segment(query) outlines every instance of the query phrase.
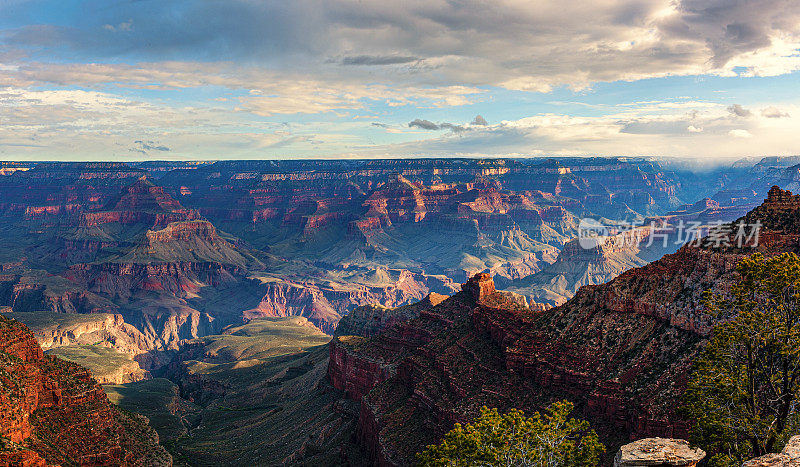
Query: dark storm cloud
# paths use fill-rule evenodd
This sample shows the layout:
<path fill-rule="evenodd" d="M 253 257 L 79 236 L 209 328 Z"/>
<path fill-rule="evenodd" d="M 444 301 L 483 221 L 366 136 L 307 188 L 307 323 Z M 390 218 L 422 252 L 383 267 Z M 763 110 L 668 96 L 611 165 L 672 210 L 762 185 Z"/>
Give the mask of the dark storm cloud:
<path fill-rule="evenodd" d="M 712 50 L 714 66 L 723 67 L 732 57 L 742 53 L 755 51 L 770 45 L 775 32 L 783 28 L 796 29 L 798 14 L 797 3 L 790 0 L 760 0 L 731 2 L 727 0 L 682 0 L 676 4 L 680 14 L 664 21 L 661 26 L 662 31 L 674 38 L 682 38 L 705 42 L 706 46 Z"/>
<path fill-rule="evenodd" d="M 631 80 L 667 74 L 702 74 L 710 69 L 735 66 L 730 60 L 769 48 L 778 39 L 800 33 L 800 4 L 791 0 L 758 0 L 733 2 L 726 0 L 626 0 L 568 5 L 544 2 L 497 3 L 447 0 L 411 1 L 406 3 L 296 0 L 292 1 L 206 0 L 111 2 L 103 0 L 41 0 L 36 12 L 0 5 L 0 51 L 6 45 L 49 60 L 83 60 L 87 62 L 153 60 L 226 61 L 311 71 L 327 64 L 374 66 L 425 63 L 410 73 L 400 74 L 376 69 L 374 78 L 399 83 L 501 85 L 514 89 L 547 90 L 558 84 L 585 85 L 593 81 Z M 334 75 L 352 78 L 359 75 L 347 65 L 328 71 Z M 785 73 L 795 66 L 790 59 L 770 67 L 770 73 Z M 58 11 L 61 16 L 56 21 L 48 10 Z"/>

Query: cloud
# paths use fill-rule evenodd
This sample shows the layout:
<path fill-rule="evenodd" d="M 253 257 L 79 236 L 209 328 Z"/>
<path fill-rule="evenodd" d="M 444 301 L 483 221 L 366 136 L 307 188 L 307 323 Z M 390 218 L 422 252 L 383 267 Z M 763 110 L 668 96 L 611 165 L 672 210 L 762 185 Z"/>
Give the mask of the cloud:
<path fill-rule="evenodd" d="M 408 127 L 415 127 L 427 130 L 449 130 L 455 133 L 465 132 L 468 129 L 464 126 L 445 122 L 437 124 L 428 120 L 420 119 L 416 119 L 408 123 Z"/>
<path fill-rule="evenodd" d="M 765 108 L 761 110 L 761 115 L 766 118 L 787 118 L 791 116 L 787 113 L 782 111 L 775 107 L 771 106 Z"/>
<path fill-rule="evenodd" d="M 441 126 L 428 120 L 420 119 L 416 119 L 408 123 L 408 127 L 415 127 L 427 130 L 439 130 Z"/>
<path fill-rule="evenodd" d="M 428 133 L 431 137 L 387 145 L 371 147 L 368 153 L 397 157 L 420 154 L 443 157 L 570 155 L 603 155 L 679 157 L 701 158 L 714 160 L 754 155 L 796 153 L 796 134 L 800 129 L 800 119 L 787 118 L 771 119 L 756 115 L 748 119 L 732 119 L 726 105 L 697 101 L 695 109 L 684 106 L 661 106 L 662 101 L 636 103 L 629 106 L 613 106 L 618 112 L 589 116 L 552 113 L 544 113 L 514 120 L 507 120 L 481 127 L 470 127 L 470 131 L 456 134 L 451 132 Z M 796 108 L 787 104 L 785 111 L 795 115 Z"/>
<path fill-rule="evenodd" d="M 440 130 L 441 129 L 448 129 L 452 131 L 452 132 L 459 133 L 467 130 L 467 128 L 461 125 L 454 124 L 445 122 L 439 125 Z"/>
<path fill-rule="evenodd" d="M 107 2 L 100 0 L 74 0 L 68 10 L 55 0 L 41 0 L 21 9 L 23 1 L 0 2 L 0 154 L 7 147 L 21 148 L 19 154 L 47 157 L 64 153 L 107 157 L 112 146 L 126 156 L 133 140 L 170 148 L 169 156 L 241 157 L 359 153 L 370 157 L 379 153 L 417 155 L 429 150 L 438 155 L 523 153 L 696 154 L 698 146 L 710 155 L 796 151 L 795 138 L 800 124 L 788 114 L 798 115 L 793 95 L 778 87 L 767 103 L 727 106 L 732 101 L 700 102 L 701 98 L 654 101 L 648 96 L 625 105 L 586 104 L 586 113 L 551 114 L 553 106 L 533 106 L 529 117 L 491 124 L 482 118 L 460 121 L 465 110 L 447 113 L 449 107 L 492 102 L 494 119 L 500 119 L 511 94 L 494 87 L 546 93 L 561 86 L 591 94 L 594 83 L 608 81 L 616 92 L 653 94 L 625 83 L 647 78 L 691 76 L 701 82 L 707 76 L 776 76 L 800 69 L 800 4 L 786 0 L 626 0 L 570 4 L 553 0 L 482 2 L 471 0 L 410 0 L 406 2 L 355 2 L 351 0 L 264 2 L 245 0 L 165 2 Z M 388 122 L 384 132 L 367 132 L 357 119 L 367 114 Z M 284 135 L 274 125 L 285 120 L 293 122 Z M 409 115 L 433 115 L 442 120 L 410 120 Z M 377 135 L 396 131 L 403 134 L 381 142 Z M 753 138 L 733 138 L 744 130 Z M 50 10 L 64 12 L 56 21 Z"/>
<path fill-rule="evenodd" d="M 127 32 L 133 30 L 133 24 L 131 20 L 120 23 L 116 25 L 106 24 L 102 26 L 104 30 L 115 32 Z"/>
<path fill-rule="evenodd" d="M 470 125 L 477 126 L 487 126 L 488 124 L 486 120 L 480 115 L 476 115 L 476 116 L 470 124 Z"/>
<path fill-rule="evenodd" d="M 389 65 L 402 64 L 419 61 L 419 57 L 403 56 L 381 56 L 359 55 L 357 56 L 349 56 L 342 58 L 340 63 L 343 65 Z"/>
<path fill-rule="evenodd" d="M 800 128 L 800 119 L 763 117 L 758 111 L 749 119 L 732 119 L 726 104 L 684 100 L 685 105 L 663 105 L 670 102 L 652 101 L 592 110 L 591 115 L 547 113 L 482 125 L 462 124 L 418 119 L 402 125 L 391 121 L 376 121 L 379 132 L 363 132 L 364 122 L 347 116 L 339 118 L 292 119 L 290 124 L 282 124 L 283 119 L 266 120 L 243 111 L 233 112 L 224 109 L 232 104 L 213 102 L 213 108 L 203 104 L 175 106 L 165 101 L 145 102 L 100 91 L 0 88 L 0 154 L 9 159 L 59 159 L 72 158 L 91 159 L 160 157 L 201 159 L 218 158 L 222 153 L 227 158 L 333 157 L 494 156 L 551 154 L 560 155 L 647 155 L 697 157 L 699 147 L 706 158 L 740 157 L 750 154 L 796 153 L 796 135 Z M 150 152 L 131 151 L 133 141 L 141 141 Z M 798 114 L 797 106 L 786 103 L 780 109 L 787 114 Z M 420 129 L 426 126 L 437 128 L 430 131 L 402 131 L 402 127 Z M 379 141 L 377 134 L 401 132 Z M 753 103 L 754 108 L 763 109 L 769 105 Z M 170 148 L 161 152 L 156 147 Z"/>
<path fill-rule="evenodd" d="M 144 155 L 148 155 L 149 153 L 154 151 L 161 152 L 169 152 L 170 148 L 166 146 L 160 144 L 153 141 L 146 141 L 138 140 L 133 142 L 133 146 L 128 151 L 140 153 Z"/>
<path fill-rule="evenodd" d="M 102 160 L 112 157 L 128 157 L 152 153 L 169 154 L 177 157 L 208 158 L 221 151 L 232 154 L 242 154 L 243 150 L 257 148 L 259 138 L 242 136 L 245 130 L 254 135 L 264 133 L 270 130 L 241 118 L 239 113 L 221 113 L 215 108 L 185 106 L 175 107 L 123 98 L 103 92 L 79 90 L 32 90 L 10 87 L 0 89 L 0 155 L 13 158 L 36 157 L 42 159 L 96 158 Z M 288 136 L 275 136 L 276 141 Z"/>
<path fill-rule="evenodd" d="M 280 73 L 259 67 L 224 63 L 171 62 L 128 64 L 57 64 L 33 62 L 19 67 L 0 68 L 0 87 L 4 84 L 20 87 L 51 85 L 104 88 L 108 87 L 163 90 L 208 87 L 219 87 L 239 91 L 247 91 L 247 95 L 238 98 L 241 103 L 239 109 L 263 116 L 300 113 L 311 114 L 346 109 L 363 109 L 368 102 L 382 102 L 397 106 L 414 105 L 424 107 L 447 107 L 471 104 L 487 90 L 462 85 L 432 86 L 391 86 L 386 84 L 354 82 L 324 75 L 310 76 L 287 72 Z"/>
<path fill-rule="evenodd" d="M 728 112 L 737 117 L 751 117 L 753 113 L 749 110 L 744 108 L 739 104 L 734 104 L 728 107 Z"/>
<path fill-rule="evenodd" d="M 350 0 L 271 2 L 253 2 L 249 0 L 154 2 L 143 9 L 140 2 L 118 2 L 110 6 L 104 0 L 76 0 L 76 11 L 92 13 L 68 15 L 56 22 L 44 13 L 37 16 L 28 9 L 0 6 L 0 14 L 10 26 L 0 34 L 0 48 L 19 50 L 21 56 L 48 57 L 55 62 L 118 62 L 133 63 L 153 61 L 222 62 L 233 61 L 313 76 L 330 73 L 341 81 L 381 82 L 399 86 L 488 85 L 544 92 L 562 84 L 578 90 L 594 83 L 682 75 L 725 75 L 770 76 L 800 69 L 800 4 L 786 0 L 759 0 L 732 2 L 725 0 L 636 0 L 567 4 L 557 1 L 456 2 L 445 0 L 410 0 L 406 2 L 354 2 Z M 37 8 L 43 12 L 60 4 L 59 0 L 42 0 Z M 361 76 L 355 65 L 374 65 L 369 77 Z"/>
<path fill-rule="evenodd" d="M 742 129 L 733 129 L 728 132 L 728 135 L 734 138 L 752 138 L 753 136 L 749 131 Z"/>

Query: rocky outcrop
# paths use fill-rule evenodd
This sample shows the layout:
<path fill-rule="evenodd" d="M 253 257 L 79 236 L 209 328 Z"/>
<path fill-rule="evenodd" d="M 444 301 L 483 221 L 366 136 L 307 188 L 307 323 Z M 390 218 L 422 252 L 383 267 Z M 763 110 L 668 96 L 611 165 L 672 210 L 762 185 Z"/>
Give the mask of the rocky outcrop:
<path fill-rule="evenodd" d="M 257 279 L 264 294 L 257 306 L 244 312 L 244 318 L 267 317 L 303 316 L 329 335 L 333 333 L 342 316 L 360 306 L 379 306 L 385 309 L 393 309 L 405 304 L 421 300 L 433 291 L 450 292 L 453 284 L 437 277 L 414 274 L 406 270 L 396 271 L 379 270 L 373 279 L 348 283 L 339 283 L 326 280 L 294 280 L 263 277 Z M 391 321 L 391 311 L 383 318 L 386 322 Z M 359 321 L 358 317 L 367 310 L 360 310 L 354 320 Z M 398 313 L 411 312 L 402 308 Z"/>
<path fill-rule="evenodd" d="M 234 275 L 241 275 L 244 271 L 238 268 L 212 262 L 175 261 L 177 262 L 135 262 L 131 263 L 115 262 L 84 264 L 74 265 L 63 276 L 98 295 L 124 299 L 128 299 L 139 290 L 166 292 L 181 298 L 196 295 L 203 285 L 219 286 L 235 282 Z"/>
<path fill-rule="evenodd" d="M 122 384 L 135 382 L 144 380 L 152 377 L 149 372 L 141 368 L 139 363 L 132 359 L 130 361 L 118 366 L 112 371 L 107 373 L 98 373 L 92 372 L 93 378 L 100 384 Z"/>
<path fill-rule="evenodd" d="M 772 453 L 744 462 L 741 467 L 786 467 L 795 466 L 800 464 L 800 436 L 794 436 L 789 441 L 784 448 L 781 453 Z"/>
<path fill-rule="evenodd" d="M 59 359 L 43 355 L 31 332 L 22 324 L 0 316 L 0 378 L 3 384 L 0 393 L 0 435 L 7 440 L 0 452 L 0 461 L 12 465 L 44 465 L 45 460 L 47 464 L 78 465 L 142 465 L 146 460 L 153 465 L 171 465 L 171 458 L 158 444 L 157 435 L 140 421 L 131 418 L 111 406 L 102 389 L 86 369 Z"/>
<path fill-rule="evenodd" d="M 116 308 L 112 303 L 60 277 L 47 274 L 42 271 L 32 271 L 21 268 L 15 268 L 7 273 L 0 274 L 0 303 L 16 312 L 48 311 L 60 313 L 90 313 L 113 312 Z"/>
<path fill-rule="evenodd" d="M 391 308 L 376 304 L 363 305 L 356 308 L 340 320 L 335 331 L 335 335 L 340 336 L 350 335 L 364 337 L 372 337 L 376 336 L 388 328 L 395 325 L 418 317 L 420 312 L 437 305 L 449 296 L 432 292 L 420 301 L 412 304 Z"/>
<path fill-rule="evenodd" d="M 141 330 L 147 341 L 152 343 L 149 352 L 135 355 L 134 359 L 145 369 L 157 368 L 171 359 L 170 351 L 178 350 L 185 341 L 216 333 L 224 327 L 217 318 L 206 313 L 183 307 L 172 309 L 160 308 L 155 304 L 153 309 L 133 310 L 126 312 L 125 318 L 127 322 Z"/>
<path fill-rule="evenodd" d="M 118 384 L 141 380 L 150 376 L 134 358 L 149 359 L 148 354 L 158 346 L 156 342 L 125 321 L 120 314 L 83 314 L 38 312 L 40 313 L 5 313 L 6 316 L 21 322 L 31 329 L 43 350 L 53 352 L 62 358 L 82 364 L 92 371 L 93 376 L 100 384 Z M 101 350 L 114 356 L 98 355 Z"/>
<path fill-rule="evenodd" d="M 348 399 L 359 401 L 379 383 L 389 378 L 395 374 L 395 368 L 379 357 L 374 358 L 358 352 L 358 346 L 364 339 L 354 336 L 341 336 L 333 339 L 330 344 L 330 359 L 328 367 L 328 376 L 332 385 L 343 392 Z"/>
<path fill-rule="evenodd" d="M 614 467 L 644 467 L 648 466 L 669 467 L 695 467 L 707 454 L 699 448 L 692 448 L 687 441 L 679 439 L 652 438 L 638 440 L 622 446 L 614 458 Z"/>
<path fill-rule="evenodd" d="M 135 355 L 149 351 L 154 346 L 139 330 L 124 321 L 123 316 L 119 314 L 83 314 L 61 313 L 7 313 L 6 316 L 21 322 L 31 329 L 43 351 L 65 346 L 98 344 L 114 348 L 121 352 Z"/>
<path fill-rule="evenodd" d="M 487 299 L 492 294 L 495 292 L 495 288 L 494 283 L 490 275 L 486 273 L 479 273 L 469 279 L 466 283 L 462 285 L 462 290 L 468 294 L 472 299 L 479 303 Z"/>
<path fill-rule="evenodd" d="M 195 220 L 201 218 L 197 210 L 185 209 L 161 187 L 155 185 L 145 177 L 141 178 L 131 185 L 123 189 L 119 195 L 109 201 L 105 209 L 94 212 L 87 212 L 82 214 L 79 225 L 83 227 L 95 227 L 110 223 L 129 224 L 142 224 L 153 227 L 164 226 L 172 222 Z"/>
<path fill-rule="evenodd" d="M 532 344 L 525 339 L 536 336 L 536 315 L 502 293 L 480 294 L 491 289 L 486 278 L 478 277 L 460 293 L 421 313 L 419 318 L 394 326 L 376 338 L 348 343 L 332 342 L 329 377 L 335 386 L 361 401 L 360 437 L 375 458 L 387 463 L 404 465 L 408 461 L 407 452 L 415 452 L 444 434 L 454 422 L 468 422 L 482 405 L 504 408 L 516 407 L 529 411 L 538 410 L 549 401 L 564 397 L 581 402 L 589 417 L 606 440 L 620 432 L 685 436 L 686 425 L 662 418 L 659 412 L 638 411 L 627 395 L 632 388 L 652 387 L 651 393 L 667 390 L 687 367 L 686 363 L 652 379 L 653 371 L 663 365 L 674 365 L 676 354 L 661 342 L 651 343 L 652 337 L 669 329 L 648 319 L 632 320 L 601 342 L 615 342 L 630 349 L 623 359 L 608 356 L 609 352 L 619 354 L 621 350 L 612 348 L 579 350 L 577 344 L 565 347 L 557 336 L 551 344 L 543 334 Z M 673 403 L 645 394 L 634 399 L 655 408 Z M 695 345 L 700 339 L 677 333 L 668 338 L 682 341 L 678 346 Z M 592 321 L 577 319 L 575 325 L 588 327 L 585 333 L 595 335 Z M 595 362 L 605 362 L 604 368 L 594 369 Z M 563 333 L 575 337 L 576 328 Z M 641 340 L 630 337 L 642 332 Z M 614 377 L 620 374 L 626 375 L 620 381 Z M 663 355 L 654 346 L 664 347 Z"/>
<path fill-rule="evenodd" d="M 526 296 L 532 304 L 537 304 L 546 309 L 563 304 L 572 297 L 583 285 L 596 285 L 610 281 L 625 271 L 637 267 L 643 266 L 667 253 L 672 253 L 678 248 L 677 235 L 672 227 L 651 237 L 653 233 L 651 227 L 641 227 L 629 231 L 607 236 L 576 238 L 565 243 L 555 261 L 550 264 L 546 264 L 540 272 L 508 284 L 508 289 Z"/>

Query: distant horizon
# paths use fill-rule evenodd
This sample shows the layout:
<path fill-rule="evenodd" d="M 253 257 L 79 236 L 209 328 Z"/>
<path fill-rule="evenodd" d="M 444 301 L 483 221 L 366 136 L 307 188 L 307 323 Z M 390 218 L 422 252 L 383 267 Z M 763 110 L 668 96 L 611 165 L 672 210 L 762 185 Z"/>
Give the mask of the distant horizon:
<path fill-rule="evenodd" d="M 163 158 L 145 159 L 138 158 L 122 159 L 0 159 L 0 164 L 19 163 L 19 164 L 60 163 L 76 164 L 89 163 L 162 164 L 181 163 L 212 164 L 218 162 L 300 162 L 348 162 L 438 160 L 444 161 L 499 160 L 517 160 L 521 161 L 548 160 L 610 159 L 654 161 L 667 165 L 678 164 L 698 170 L 711 169 L 728 166 L 744 162 L 756 164 L 763 160 L 797 158 L 800 165 L 800 154 L 782 155 L 768 155 L 748 156 L 710 160 L 702 157 L 654 156 L 587 155 L 565 155 L 509 156 L 496 155 L 484 156 L 421 156 L 371 157 L 349 158 L 322 157 L 316 158 L 308 157 L 232 159 L 223 158 L 217 159 L 195 159 L 185 158 L 167 159 Z"/>

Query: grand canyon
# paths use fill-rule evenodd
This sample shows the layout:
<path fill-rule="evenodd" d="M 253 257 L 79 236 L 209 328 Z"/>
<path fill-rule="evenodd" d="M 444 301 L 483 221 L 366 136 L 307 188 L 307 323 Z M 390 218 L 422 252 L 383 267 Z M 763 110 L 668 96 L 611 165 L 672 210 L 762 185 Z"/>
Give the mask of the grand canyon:
<path fill-rule="evenodd" d="M 692 362 L 714 326 L 700 304 L 704 290 L 729 288 L 737 261 L 756 250 L 682 245 L 677 226 L 690 221 L 706 227 L 742 219 L 763 224 L 758 252 L 797 251 L 799 200 L 781 187 L 796 190 L 800 169 L 791 159 L 765 159 L 749 165 L 692 172 L 657 160 L 617 158 L 544 160 L 401 160 L 179 163 L 5 163 L 0 179 L 3 257 L 0 296 L 4 322 L 1 333 L 5 363 L 2 422 L 6 463 L 47 464 L 294 464 L 409 465 L 415 453 L 441 438 L 454 424 L 470 422 L 481 406 L 536 411 L 561 398 L 573 401 L 614 455 L 618 447 L 640 437 L 686 438 L 690 422 L 675 411 Z M 46 441 L 97 422 L 108 428 L 78 450 Z M 582 219 L 596 219 L 621 228 L 587 247 L 579 237 Z M 639 243 L 615 241 L 637 231 Z"/>
<path fill-rule="evenodd" d="M 800 467 L 800 2 L 789 0 L 403 0 L 0 0 L 0 467 L 376 466 L 389 467 Z"/>

